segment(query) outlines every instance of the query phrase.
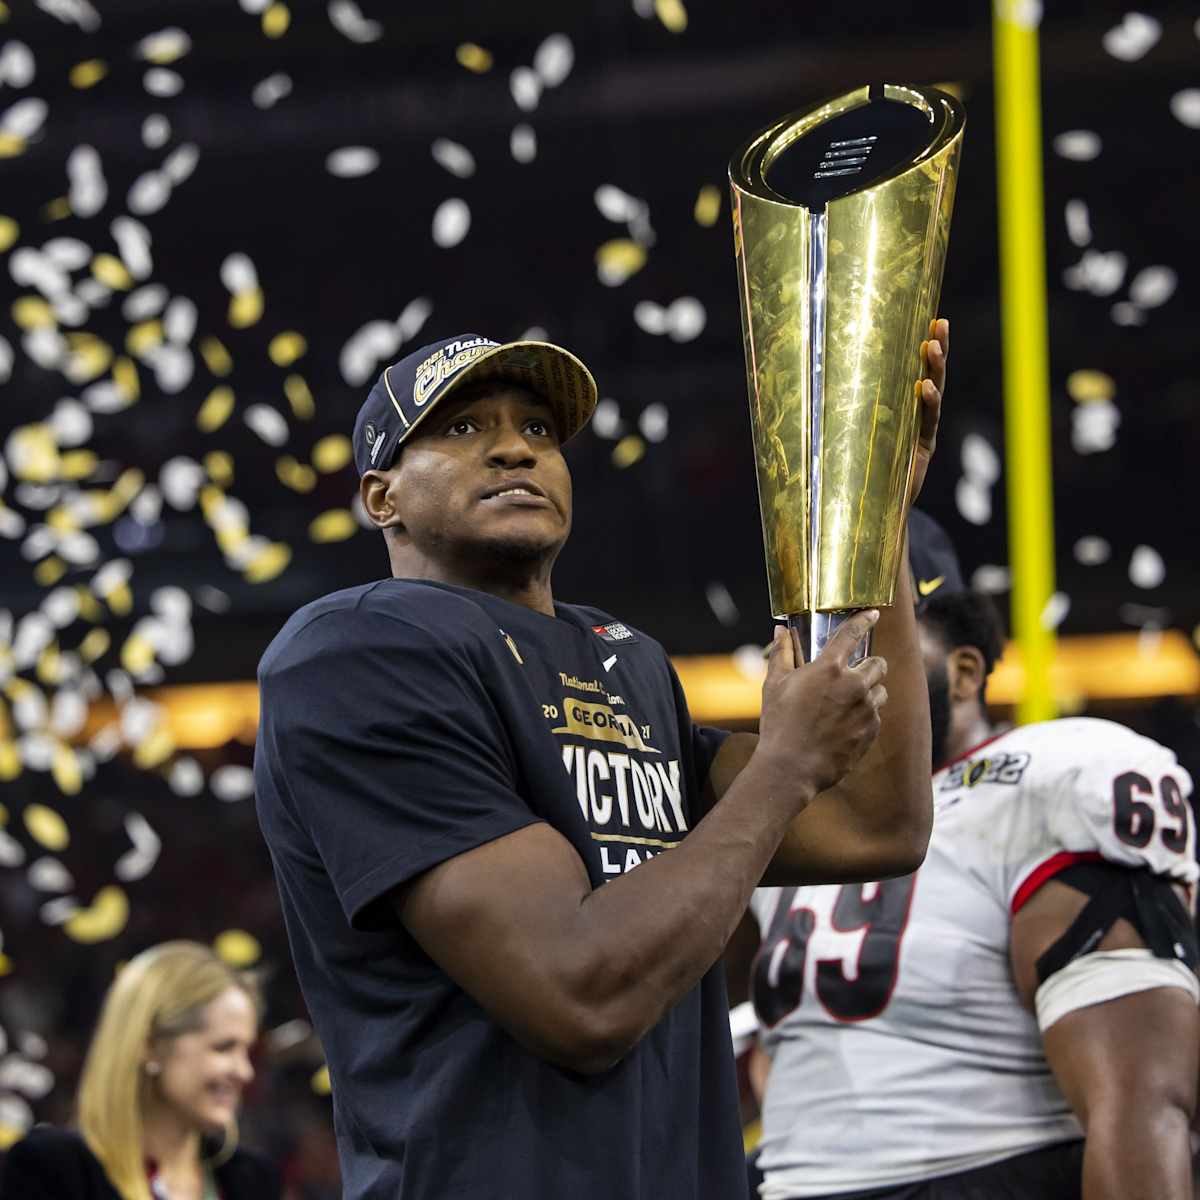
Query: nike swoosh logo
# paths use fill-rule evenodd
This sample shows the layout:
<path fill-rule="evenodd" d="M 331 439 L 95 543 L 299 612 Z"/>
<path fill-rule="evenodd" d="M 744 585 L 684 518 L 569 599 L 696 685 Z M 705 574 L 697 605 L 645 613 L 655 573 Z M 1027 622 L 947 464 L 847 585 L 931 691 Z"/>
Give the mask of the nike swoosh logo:
<path fill-rule="evenodd" d="M 945 580 L 945 575 L 929 580 L 924 580 L 918 581 L 918 591 L 922 597 L 929 596 L 943 584 Z"/>

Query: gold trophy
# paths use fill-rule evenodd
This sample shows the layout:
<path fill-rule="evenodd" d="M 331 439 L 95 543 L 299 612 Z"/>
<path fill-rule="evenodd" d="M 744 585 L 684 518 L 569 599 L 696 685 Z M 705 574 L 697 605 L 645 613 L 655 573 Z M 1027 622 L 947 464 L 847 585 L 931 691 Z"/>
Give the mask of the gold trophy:
<path fill-rule="evenodd" d="M 812 660 L 840 624 L 857 610 L 893 603 L 919 425 L 917 382 L 926 372 L 919 350 L 938 305 L 964 127 L 964 112 L 955 98 L 934 89 L 887 84 L 861 88 L 779 120 L 750 140 L 730 161 L 732 210 L 752 428 L 772 612 L 787 622 L 806 659 Z"/>

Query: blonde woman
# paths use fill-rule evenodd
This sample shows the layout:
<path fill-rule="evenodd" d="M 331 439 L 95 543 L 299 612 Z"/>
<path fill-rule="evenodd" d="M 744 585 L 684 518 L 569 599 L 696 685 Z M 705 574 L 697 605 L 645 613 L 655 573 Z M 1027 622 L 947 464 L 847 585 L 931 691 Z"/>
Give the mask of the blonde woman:
<path fill-rule="evenodd" d="M 174 940 L 145 950 L 123 968 L 109 989 L 84 1066 L 78 1094 L 78 1132 L 38 1127 L 10 1151 L 0 1186 L 0 1195 L 27 1200 L 278 1200 L 281 1186 L 270 1165 L 238 1148 L 236 1118 L 242 1091 L 254 1076 L 249 1054 L 257 1037 L 261 999 L 255 981 L 229 967 L 208 946 Z"/>

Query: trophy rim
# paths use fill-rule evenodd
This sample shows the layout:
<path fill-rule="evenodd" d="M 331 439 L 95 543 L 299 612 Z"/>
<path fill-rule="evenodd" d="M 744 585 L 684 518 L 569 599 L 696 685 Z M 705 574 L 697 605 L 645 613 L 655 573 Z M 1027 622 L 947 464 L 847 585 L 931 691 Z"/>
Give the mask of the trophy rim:
<path fill-rule="evenodd" d="M 931 112 L 935 121 L 940 110 L 941 120 L 923 150 L 882 175 L 849 190 L 827 204 L 837 204 L 840 200 L 883 185 L 917 168 L 963 134 L 966 121 L 965 109 L 956 97 L 938 88 L 894 83 L 868 84 L 825 98 L 776 120 L 753 135 L 736 151 L 729 164 L 728 173 L 732 188 L 768 202 L 815 212 L 809 205 L 789 198 L 774 190 L 766 180 L 766 169 L 780 153 L 811 128 L 825 121 L 815 119 L 828 112 L 827 121 L 878 98 L 891 99 L 912 103 L 908 96 L 918 97 Z"/>

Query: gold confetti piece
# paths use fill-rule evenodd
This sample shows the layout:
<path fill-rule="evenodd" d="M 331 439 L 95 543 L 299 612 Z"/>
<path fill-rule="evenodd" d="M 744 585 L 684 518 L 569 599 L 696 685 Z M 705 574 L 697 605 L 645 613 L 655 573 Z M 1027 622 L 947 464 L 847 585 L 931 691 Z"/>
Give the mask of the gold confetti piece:
<path fill-rule="evenodd" d="M 215 375 L 222 376 L 229 374 L 233 365 L 232 358 L 224 345 L 219 339 L 210 336 L 204 338 L 200 343 L 200 352 L 210 372 Z"/>
<path fill-rule="evenodd" d="M 75 512 L 70 508 L 60 505 L 51 510 L 46 516 L 46 524 L 57 533 L 65 533 L 74 532 L 79 529 L 79 520 Z M 92 452 L 84 451 L 85 455 Z M 65 462 L 67 456 L 64 456 L 63 462 Z"/>
<path fill-rule="evenodd" d="M 331 1094 L 331 1082 L 329 1070 L 327 1065 L 324 1065 L 313 1074 L 311 1081 L 311 1085 L 312 1089 L 315 1094 L 325 1096 Z"/>
<path fill-rule="evenodd" d="M 225 500 L 225 496 L 222 490 L 210 483 L 202 487 L 199 494 L 199 498 L 201 510 L 206 520 L 211 522 L 213 517 Z"/>
<path fill-rule="evenodd" d="M 315 543 L 326 543 L 345 540 L 354 535 L 358 527 L 351 512 L 345 508 L 324 512 L 311 522 L 309 529 L 309 536 Z"/>
<path fill-rule="evenodd" d="M 83 660 L 88 663 L 92 663 L 104 655 L 111 645 L 111 636 L 105 629 L 95 628 L 88 633 L 78 647 L 78 652 Z"/>
<path fill-rule="evenodd" d="M 140 492 L 145 483 L 145 474 L 137 468 L 126 468 L 115 482 L 110 494 L 123 510 Z"/>
<path fill-rule="evenodd" d="M 268 348 L 269 357 L 274 364 L 281 367 L 288 367 L 305 354 L 307 347 L 305 338 L 300 333 L 289 331 L 276 335 L 271 341 Z"/>
<path fill-rule="evenodd" d="M 11 132 L 0 131 L 0 159 L 19 156 L 25 149 L 27 144 L 24 138 Z"/>
<path fill-rule="evenodd" d="M 96 470 L 100 459 L 94 451 L 83 449 L 66 452 L 60 457 L 60 478 L 75 481 L 87 478 Z M 63 527 L 63 531 L 72 531 L 78 527 L 78 520 L 64 509 L 55 509 L 56 513 L 61 512 L 71 517 L 71 525 Z"/>
<path fill-rule="evenodd" d="M 123 930 L 128 920 L 129 906 L 125 892 L 114 884 L 100 890 L 95 897 L 91 906 L 76 912 L 62 926 L 67 936 L 80 943 L 89 944 L 111 939 Z"/>
<path fill-rule="evenodd" d="M 260 287 L 236 293 L 231 297 L 227 318 L 228 322 L 233 328 L 240 329 L 252 326 L 261 318 L 264 307 L 264 295 Z"/>
<path fill-rule="evenodd" d="M 614 239 L 603 244 L 597 249 L 595 258 L 599 275 L 602 281 L 610 286 L 615 286 L 625 281 L 643 267 L 646 260 L 645 248 L 631 239 Z"/>
<path fill-rule="evenodd" d="M 646 445 L 642 438 L 636 435 L 627 435 L 618 442 L 614 448 L 612 458 L 614 464 L 619 470 L 633 465 L 645 455 Z"/>
<path fill-rule="evenodd" d="M 169 727 L 163 722 L 135 748 L 132 758 L 135 765 L 141 769 L 148 770 L 160 765 L 168 759 L 175 752 L 176 746 Z"/>
<path fill-rule="evenodd" d="M 125 347 L 129 354 L 142 358 L 150 351 L 161 345 L 164 339 L 164 330 L 161 320 L 153 319 L 131 325 L 126 337 Z"/>
<path fill-rule="evenodd" d="M 93 334 L 82 332 L 69 332 L 66 339 L 72 353 L 65 366 L 65 373 L 71 382 L 81 384 L 91 382 L 106 370 L 113 358 L 113 351 L 107 344 Z"/>
<path fill-rule="evenodd" d="M 225 451 L 216 450 L 208 453 L 202 458 L 203 465 L 210 479 L 219 486 L 226 487 L 233 483 L 234 477 L 234 461 L 231 455 Z"/>
<path fill-rule="evenodd" d="M 287 6 L 281 3 L 275 3 L 262 14 L 262 31 L 268 38 L 278 38 L 283 36 L 288 30 L 291 20 L 291 15 Z"/>
<path fill-rule="evenodd" d="M 16 743 L 8 739 L 0 740 L 0 781 L 10 781 L 18 777 L 21 772 L 21 760 Z"/>
<path fill-rule="evenodd" d="M 42 217 L 44 221 L 50 222 L 64 219 L 72 215 L 69 199 L 65 197 L 60 197 L 48 202 L 42 209 Z"/>
<path fill-rule="evenodd" d="M 303 377 L 297 374 L 289 374 L 284 381 L 284 390 L 294 415 L 300 420 L 309 420 L 315 415 L 315 402 L 307 383 Z"/>
<path fill-rule="evenodd" d="M 121 650 L 120 659 L 122 667 L 129 673 L 136 676 L 141 674 L 147 670 L 153 665 L 155 657 L 154 647 L 148 638 L 135 632 L 125 642 Z"/>
<path fill-rule="evenodd" d="M 108 74 L 108 66 L 103 60 L 97 59 L 83 61 L 72 67 L 69 74 L 70 85 L 78 89 L 87 89 L 99 82 Z"/>
<path fill-rule="evenodd" d="M 338 434 L 324 437 L 314 446 L 311 458 L 313 465 L 323 473 L 331 473 L 341 469 L 349 463 L 352 457 L 352 447 L 349 438 L 344 435 Z"/>
<path fill-rule="evenodd" d="M 56 644 L 52 644 L 43 651 L 38 660 L 36 667 L 36 673 L 40 682 L 49 687 L 55 685 L 61 680 L 63 673 L 63 662 L 61 653 Z"/>
<path fill-rule="evenodd" d="M 127 290 L 133 286 L 133 280 L 127 269 L 120 259 L 110 254 L 102 253 L 95 256 L 91 265 L 93 275 L 97 280 L 113 290 Z"/>
<path fill-rule="evenodd" d="M 1101 371 L 1084 369 L 1072 372 L 1067 379 L 1067 390 L 1072 399 L 1082 404 L 1110 401 L 1116 395 L 1116 385 L 1112 377 Z"/>
<path fill-rule="evenodd" d="M 249 533 L 246 528 L 238 526 L 228 526 L 216 530 L 215 536 L 219 548 L 227 555 L 233 554 L 249 537 Z"/>
<path fill-rule="evenodd" d="M 23 1136 L 23 1132 L 11 1126 L 0 1124 L 0 1149 L 7 1150 L 19 1137 Z M 5 953 L 0 953 L 0 976 L 8 975 L 12 969 L 12 961 Z"/>
<path fill-rule="evenodd" d="M 246 565 L 243 575 L 248 583 L 261 583 L 270 581 L 280 575 L 289 563 L 292 556 L 291 548 L 284 543 L 270 543 Z"/>
<path fill-rule="evenodd" d="M 456 59 L 461 66 L 475 73 L 484 73 L 491 69 L 493 62 L 493 57 L 491 53 L 477 44 L 468 42 L 459 45 L 456 50 Z"/>
<path fill-rule="evenodd" d="M 10 436 L 7 445 L 7 457 L 14 474 L 21 480 L 36 483 L 48 483 L 58 478 L 59 464 L 58 446 L 52 429 L 45 423 L 36 423 L 16 428 Z"/>
<path fill-rule="evenodd" d="M 0 804 L 0 828 L 4 827 L 8 823 L 9 815 L 7 808 L 2 804 Z"/>
<path fill-rule="evenodd" d="M 132 610 L 133 602 L 132 592 L 127 583 L 122 582 L 111 588 L 104 597 L 107 604 L 114 615 L 122 616 L 127 615 Z"/>
<path fill-rule="evenodd" d="M 26 806 L 23 816 L 25 826 L 30 836 L 43 847 L 53 852 L 63 851 L 70 843 L 70 835 L 66 822 L 57 811 L 45 805 L 35 803 Z"/>
<path fill-rule="evenodd" d="M 228 964 L 236 968 L 243 968 L 251 966 L 261 958 L 261 945 L 253 935 L 241 929 L 230 929 L 224 931 L 214 939 L 213 948 L 219 957 Z"/>
<path fill-rule="evenodd" d="M 201 406 L 196 419 L 196 423 L 201 432 L 213 433 L 224 424 L 232 412 L 235 404 L 235 396 L 233 390 L 227 386 L 219 386 L 211 391 Z"/>
<path fill-rule="evenodd" d="M 40 562 L 33 571 L 34 580 L 40 587 L 51 587 L 65 575 L 67 568 L 65 564 L 54 555 Z"/>
<path fill-rule="evenodd" d="M 0 215 L 0 252 L 7 251 L 17 240 L 20 232 L 18 223 L 10 217 Z"/>
<path fill-rule="evenodd" d="M 12 307 L 12 316 L 15 323 L 21 328 L 27 330 L 46 327 L 52 327 L 56 324 L 53 311 L 49 303 L 39 297 L 25 296 L 15 301 Z"/>
<path fill-rule="evenodd" d="M 0 1 L 0 23 L 7 22 L 10 15 L 10 11 L 8 5 L 1 0 Z"/>
<path fill-rule="evenodd" d="M 99 603 L 89 588 L 82 584 L 78 584 L 75 589 L 79 600 L 79 615 L 85 622 L 93 624 L 100 620 L 103 614 Z M 94 630 L 93 633 L 104 633 L 104 630 Z M 107 648 L 107 640 L 104 647 Z M 93 657 L 99 657 L 98 653 Z M 107 639 L 107 634 L 103 635 Z"/>
<path fill-rule="evenodd" d="M 291 489 L 301 493 L 311 492 L 317 483 L 317 473 L 309 466 L 299 463 L 293 456 L 287 455 L 281 457 L 276 464 L 276 474 L 280 481 Z"/>
<path fill-rule="evenodd" d="M 82 789 L 83 783 L 82 767 L 75 752 L 70 746 L 60 743 L 56 748 L 51 766 L 51 774 L 60 791 L 65 795 L 78 795 Z"/>
<path fill-rule="evenodd" d="M 113 382 L 122 395 L 131 403 L 136 401 L 140 396 L 140 382 L 136 366 L 130 358 L 121 355 L 114 363 L 112 373 Z"/>
<path fill-rule="evenodd" d="M 660 21 L 668 31 L 678 34 L 686 30 L 688 22 L 687 10 L 681 0 L 655 0 L 655 12 Z"/>
<path fill-rule="evenodd" d="M 694 219 L 700 226 L 709 227 L 714 225 L 720 215 L 721 205 L 721 192 L 715 185 L 705 185 L 699 191 L 694 208 Z"/>

